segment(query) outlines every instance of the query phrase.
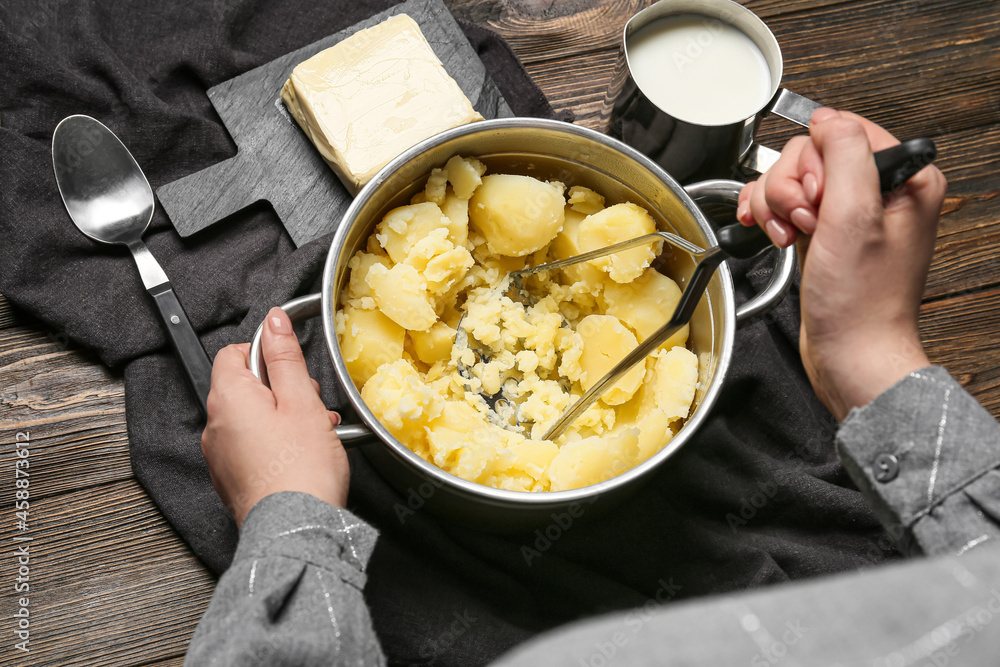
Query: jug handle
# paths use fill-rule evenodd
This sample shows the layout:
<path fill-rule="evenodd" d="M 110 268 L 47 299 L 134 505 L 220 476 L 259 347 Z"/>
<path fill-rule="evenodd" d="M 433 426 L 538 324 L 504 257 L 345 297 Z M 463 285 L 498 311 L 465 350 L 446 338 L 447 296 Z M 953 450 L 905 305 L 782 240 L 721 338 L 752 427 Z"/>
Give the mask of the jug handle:
<path fill-rule="evenodd" d="M 764 115 L 773 114 L 804 127 L 808 127 L 813 112 L 823 105 L 787 89 L 780 88 L 772 99 L 768 106 L 762 111 Z M 743 168 L 762 175 L 775 163 L 781 152 L 754 142 L 751 146 L 741 162 Z"/>

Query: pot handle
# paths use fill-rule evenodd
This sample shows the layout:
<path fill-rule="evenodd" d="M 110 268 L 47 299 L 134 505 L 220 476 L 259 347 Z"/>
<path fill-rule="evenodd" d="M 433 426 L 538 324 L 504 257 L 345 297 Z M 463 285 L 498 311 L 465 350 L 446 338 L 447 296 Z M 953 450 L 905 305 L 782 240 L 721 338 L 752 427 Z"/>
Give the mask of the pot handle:
<path fill-rule="evenodd" d="M 736 320 L 737 326 L 750 319 L 770 311 L 785 295 L 793 283 L 796 265 L 795 245 L 782 249 L 778 249 L 776 263 L 770 283 L 763 291 L 739 307 L 736 312 Z M 717 179 L 704 181 L 684 186 L 696 203 L 726 203 L 735 207 L 743 184 L 737 181 Z M 743 226 L 738 221 L 734 225 Z"/>
<path fill-rule="evenodd" d="M 322 310 L 322 293 L 316 293 L 294 299 L 280 306 L 288 315 L 292 323 L 320 315 Z M 265 384 L 269 386 L 261 342 L 262 340 L 263 322 L 258 327 L 252 339 L 249 359 L 251 372 Z M 345 448 L 360 444 L 362 440 L 367 440 L 377 437 L 365 424 L 341 424 L 334 429 Z"/>

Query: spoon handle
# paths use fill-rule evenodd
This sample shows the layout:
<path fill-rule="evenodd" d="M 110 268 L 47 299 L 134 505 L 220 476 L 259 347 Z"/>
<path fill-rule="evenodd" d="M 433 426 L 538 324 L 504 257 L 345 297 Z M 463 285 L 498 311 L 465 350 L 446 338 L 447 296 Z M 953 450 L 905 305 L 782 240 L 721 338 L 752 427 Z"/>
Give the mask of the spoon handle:
<path fill-rule="evenodd" d="M 207 398 L 210 387 L 212 365 L 170 283 L 160 264 L 140 239 L 127 244 L 135 262 L 144 286 L 155 302 L 171 344 L 197 399 L 202 415 L 207 417 Z"/>
<path fill-rule="evenodd" d="M 207 416 L 206 402 L 210 387 L 212 364 L 190 323 L 183 308 L 169 282 L 148 290 L 158 309 L 172 346 L 182 366 L 188 381 L 197 398 L 203 416 Z"/>

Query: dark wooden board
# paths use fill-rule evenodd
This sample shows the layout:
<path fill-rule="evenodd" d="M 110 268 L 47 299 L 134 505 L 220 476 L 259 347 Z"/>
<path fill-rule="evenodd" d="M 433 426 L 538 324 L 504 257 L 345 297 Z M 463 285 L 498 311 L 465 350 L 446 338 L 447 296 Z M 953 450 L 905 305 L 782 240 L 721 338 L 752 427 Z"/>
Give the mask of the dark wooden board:
<path fill-rule="evenodd" d="M 279 92 L 296 65 L 354 33 L 403 12 L 415 20 L 442 63 L 484 119 L 511 116 L 512 112 L 448 9 L 440 0 L 408 0 L 353 26 L 209 89 L 208 96 L 238 147 L 237 156 L 158 188 L 157 197 L 179 234 L 185 238 L 258 201 L 268 200 L 297 246 L 333 231 L 353 199 L 285 109 Z"/>
<path fill-rule="evenodd" d="M 990 9 L 993 0 L 956 0 L 949 2 L 927 2 L 923 0 L 897 0 L 891 3 L 879 0 L 741 0 L 742 4 L 762 18 L 777 36 L 785 54 L 786 66 L 793 56 L 809 55 L 808 72 L 827 66 L 831 57 L 854 63 L 874 60 L 865 49 L 870 46 L 888 48 L 897 43 L 904 49 L 930 35 L 945 43 L 954 35 L 935 22 L 944 17 L 949 25 L 965 19 L 965 29 L 976 26 L 979 12 Z M 526 64 L 586 55 L 595 51 L 619 48 L 623 26 L 630 17 L 656 0 L 508 0 L 504 2 L 483 2 L 479 0 L 445 0 L 455 16 L 486 25 L 506 38 Z M 807 30 L 794 30 L 792 24 L 809 23 Z"/>

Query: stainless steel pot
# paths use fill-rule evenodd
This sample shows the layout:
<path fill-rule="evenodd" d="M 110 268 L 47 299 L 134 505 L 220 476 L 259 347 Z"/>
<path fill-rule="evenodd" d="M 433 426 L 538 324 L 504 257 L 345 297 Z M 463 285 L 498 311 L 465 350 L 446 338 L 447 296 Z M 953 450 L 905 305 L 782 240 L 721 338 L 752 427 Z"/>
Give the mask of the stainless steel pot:
<path fill-rule="evenodd" d="M 409 149 L 384 168 L 362 189 L 345 215 L 331 243 L 322 280 L 322 292 L 294 300 L 282 306 L 294 320 L 321 315 L 328 349 L 338 378 L 363 423 L 336 428 L 345 446 L 371 437 L 377 440 L 361 450 L 377 469 L 405 498 L 399 508 L 402 517 L 409 511 L 425 507 L 476 528 L 508 532 L 538 528 L 552 523 L 555 516 L 594 517 L 632 494 L 651 473 L 688 442 L 708 416 L 725 379 L 731 358 L 736 325 L 768 310 L 780 300 L 791 283 L 795 265 L 794 249 L 779 250 L 772 282 L 764 292 L 736 309 L 731 273 L 725 264 L 719 268 L 691 322 L 689 346 L 699 359 L 699 386 L 689 420 L 667 446 L 643 463 L 599 484 L 569 491 L 533 493 L 498 490 L 455 477 L 414 454 L 378 422 L 349 376 L 335 331 L 336 300 L 349 281 L 348 261 L 365 243 L 386 211 L 405 203 L 424 186 L 433 167 L 441 167 L 453 155 L 476 156 L 487 164 L 490 173 L 518 173 L 587 186 L 604 195 L 609 204 L 628 200 L 648 209 L 661 230 L 674 232 L 705 248 L 716 243 L 712 229 L 696 201 L 720 200 L 734 204 L 742 184 L 734 181 L 705 181 L 684 188 L 647 157 L 619 141 L 592 130 L 558 121 L 523 118 L 511 118 L 483 121 L 445 131 Z M 684 286 L 695 265 L 690 255 L 666 249 L 656 265 Z M 266 381 L 258 328 L 251 350 L 251 370 Z"/>

